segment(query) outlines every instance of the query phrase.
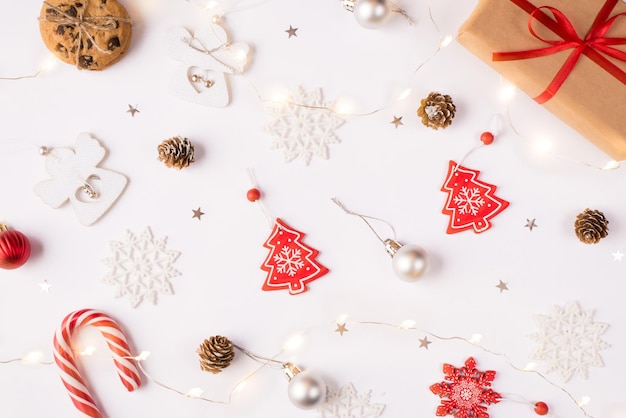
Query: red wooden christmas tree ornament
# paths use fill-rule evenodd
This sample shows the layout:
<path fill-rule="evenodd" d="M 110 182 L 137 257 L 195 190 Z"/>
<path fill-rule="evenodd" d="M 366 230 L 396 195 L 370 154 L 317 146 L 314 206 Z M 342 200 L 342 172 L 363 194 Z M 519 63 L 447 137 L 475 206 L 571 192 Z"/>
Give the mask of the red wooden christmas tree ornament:
<path fill-rule="evenodd" d="M 448 198 L 442 212 L 450 217 L 447 233 L 451 234 L 471 229 L 476 233 L 484 232 L 492 226 L 490 220 L 504 210 L 510 203 L 495 196 L 496 186 L 477 180 L 480 171 L 467 168 L 450 161 L 449 170 L 441 191 L 448 193 Z"/>
<path fill-rule="evenodd" d="M 277 218 L 274 223 L 274 227 L 267 241 L 263 245 L 271 251 L 260 268 L 268 273 L 262 289 L 268 291 L 273 290 L 288 289 L 290 294 L 294 295 L 306 292 L 308 283 L 328 273 L 328 269 L 314 260 L 320 252 L 300 242 L 305 234 L 294 229 L 285 224 L 281 219 Z"/>

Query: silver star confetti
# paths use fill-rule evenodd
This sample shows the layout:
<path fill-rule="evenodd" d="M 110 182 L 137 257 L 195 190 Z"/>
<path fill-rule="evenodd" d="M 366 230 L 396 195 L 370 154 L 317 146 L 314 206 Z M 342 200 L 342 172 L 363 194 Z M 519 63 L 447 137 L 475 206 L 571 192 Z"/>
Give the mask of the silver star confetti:
<path fill-rule="evenodd" d="M 622 258 L 624 257 L 624 253 L 623 253 L 619 250 L 618 250 L 615 252 L 610 254 L 613 256 L 613 260 L 616 261 L 622 262 Z"/>
<path fill-rule="evenodd" d="M 396 117 L 394 114 L 393 119 L 394 120 L 389 123 L 394 124 L 394 125 L 397 130 L 398 126 L 404 125 L 402 121 L 403 116 L 399 117 Z"/>
<path fill-rule="evenodd" d="M 343 336 L 344 332 L 348 332 L 349 331 L 346 327 L 345 323 L 339 324 L 338 322 L 337 324 L 337 328 L 335 331 L 335 332 L 339 332 L 340 336 Z"/>
<path fill-rule="evenodd" d="M 134 117 L 136 113 L 140 113 L 140 112 L 137 107 L 137 105 L 133 106 L 129 104 L 128 105 L 129 109 L 125 112 L 131 114 L 131 117 Z"/>
<path fill-rule="evenodd" d="M 533 228 L 539 226 L 534 222 L 536 222 L 535 218 L 531 219 L 527 219 L 527 223 L 526 223 L 525 227 L 529 228 L 529 229 L 532 233 Z"/>
<path fill-rule="evenodd" d="M 287 37 L 291 38 L 292 36 L 297 37 L 296 30 L 297 32 L 298 28 L 294 28 L 290 25 L 289 29 L 284 31 L 290 35 Z"/>
<path fill-rule="evenodd" d="M 499 280 L 499 284 L 494 287 L 496 287 L 500 289 L 500 293 L 501 293 L 506 290 L 509 290 L 506 283 L 501 280 Z"/>

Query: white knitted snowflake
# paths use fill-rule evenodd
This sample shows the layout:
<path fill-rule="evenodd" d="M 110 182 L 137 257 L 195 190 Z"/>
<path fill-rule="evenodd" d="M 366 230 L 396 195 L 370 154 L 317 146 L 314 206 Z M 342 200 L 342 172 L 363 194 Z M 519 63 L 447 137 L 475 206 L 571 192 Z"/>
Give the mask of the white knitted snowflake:
<path fill-rule="evenodd" d="M 539 343 L 537 349 L 531 357 L 537 360 L 543 360 L 546 364 L 546 372 L 559 371 L 562 378 L 566 383 L 575 373 L 585 380 L 588 375 L 588 367 L 593 366 L 600 367 L 604 365 L 599 353 L 600 350 L 610 346 L 602 340 L 601 336 L 609 326 L 604 323 L 594 322 L 594 310 L 582 311 L 578 302 L 571 302 L 566 307 L 554 306 L 551 316 L 541 315 L 536 315 L 535 319 L 541 331 L 531 334 L 531 338 Z"/>
<path fill-rule="evenodd" d="M 159 293 L 171 295 L 175 293 L 169 279 L 180 275 L 180 271 L 175 270 L 172 265 L 181 252 L 166 249 L 167 237 L 163 237 L 159 239 L 154 239 L 150 228 L 146 227 L 140 236 L 135 236 L 131 231 L 127 231 L 124 242 L 110 241 L 109 246 L 114 255 L 101 261 L 111 269 L 101 281 L 107 284 L 116 286 L 115 297 L 127 297 L 132 307 L 137 307 L 142 301 L 146 300 L 156 304 Z"/>
<path fill-rule="evenodd" d="M 330 110 L 334 103 L 323 103 L 322 98 L 322 92 L 320 88 L 308 93 L 299 86 L 286 103 L 274 104 L 268 107 L 268 112 L 276 118 L 267 126 L 268 132 L 275 137 L 271 145 L 271 149 L 283 149 L 286 163 L 300 157 L 308 167 L 313 155 L 328 160 L 329 155 L 328 145 L 341 142 L 333 130 L 345 122 L 337 114 Z"/>
<path fill-rule="evenodd" d="M 318 407 L 318 418 L 377 418 L 381 416 L 385 407 L 384 404 L 370 404 L 371 391 L 358 395 L 352 383 L 350 383 L 337 391 L 329 390 L 326 401 Z"/>

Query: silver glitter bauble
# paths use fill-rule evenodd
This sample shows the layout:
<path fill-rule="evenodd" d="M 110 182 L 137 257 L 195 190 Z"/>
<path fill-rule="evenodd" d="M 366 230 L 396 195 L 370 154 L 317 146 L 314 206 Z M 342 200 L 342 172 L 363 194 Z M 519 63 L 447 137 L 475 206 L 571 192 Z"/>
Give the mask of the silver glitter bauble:
<path fill-rule="evenodd" d="M 308 370 L 300 371 L 297 367 L 287 363 L 290 370 L 285 370 L 288 377 L 292 374 L 288 386 L 288 396 L 291 402 L 297 407 L 301 409 L 312 409 L 318 406 L 325 400 L 327 388 L 325 383 L 321 377 L 317 374 Z"/>
<path fill-rule="evenodd" d="M 388 252 L 392 257 L 392 267 L 395 274 L 402 280 L 411 282 L 420 278 L 427 268 L 427 254 L 422 248 L 414 245 L 404 245 L 402 246 L 395 241 L 389 239 L 385 240 L 385 245 Z"/>
<path fill-rule="evenodd" d="M 355 18 L 360 25 L 367 29 L 376 29 L 386 22 L 393 12 L 389 1 L 385 0 L 355 0 L 353 10 Z"/>

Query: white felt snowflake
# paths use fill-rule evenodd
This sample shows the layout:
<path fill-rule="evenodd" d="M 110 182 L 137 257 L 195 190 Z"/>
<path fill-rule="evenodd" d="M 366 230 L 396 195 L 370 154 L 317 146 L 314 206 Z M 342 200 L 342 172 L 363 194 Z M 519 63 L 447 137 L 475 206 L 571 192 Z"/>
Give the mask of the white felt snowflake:
<path fill-rule="evenodd" d="M 140 236 L 135 236 L 131 231 L 127 231 L 124 242 L 113 241 L 109 243 L 113 255 L 101 261 L 111 269 L 101 281 L 107 284 L 116 286 L 115 298 L 126 296 L 133 308 L 138 306 L 144 299 L 156 304 L 158 293 L 172 295 L 174 292 L 169 279 L 180 275 L 180 271 L 175 270 L 172 265 L 181 252 L 166 249 L 167 237 L 163 237 L 159 239 L 154 239 L 150 228 L 146 227 Z"/>
<path fill-rule="evenodd" d="M 275 118 L 267 127 L 268 132 L 275 137 L 271 149 L 283 149 L 286 163 L 299 157 L 303 160 L 305 165 L 309 165 L 312 156 L 317 156 L 323 159 L 329 159 L 328 144 L 340 143 L 340 139 L 335 134 L 333 130 L 345 122 L 336 113 L 331 111 L 333 103 L 323 103 L 322 98 L 322 92 L 320 88 L 308 93 L 301 87 L 292 93 L 287 103 L 274 104 L 267 109 Z"/>
<path fill-rule="evenodd" d="M 329 390 L 326 401 L 318 407 L 318 418 L 377 418 L 381 416 L 385 407 L 384 404 L 370 404 L 371 391 L 358 395 L 352 383 L 350 383 L 337 391 Z"/>
<path fill-rule="evenodd" d="M 546 362 L 546 372 L 559 371 L 563 379 L 566 383 L 575 373 L 581 377 L 586 380 L 589 366 L 603 367 L 603 361 L 599 354 L 600 350 L 610 346 L 602 340 L 601 336 L 609 326 L 604 323 L 594 322 L 594 310 L 582 311 L 578 302 L 571 302 L 566 307 L 553 306 L 552 316 L 538 315 L 534 318 L 541 330 L 537 333 L 532 334 L 531 338 L 539 343 L 537 350 L 533 353 L 532 358 Z"/>

